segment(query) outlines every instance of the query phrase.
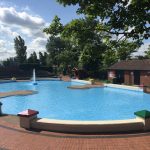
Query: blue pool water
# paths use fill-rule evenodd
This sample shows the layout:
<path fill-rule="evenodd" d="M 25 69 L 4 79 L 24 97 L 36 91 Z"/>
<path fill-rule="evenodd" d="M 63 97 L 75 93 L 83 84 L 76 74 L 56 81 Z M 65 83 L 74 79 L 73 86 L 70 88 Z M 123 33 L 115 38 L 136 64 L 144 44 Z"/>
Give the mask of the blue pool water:
<path fill-rule="evenodd" d="M 10 114 L 16 114 L 24 110 L 29 109 L 39 110 L 39 117 L 43 117 L 52 119 L 73 120 L 113 120 L 128 119 L 135 118 L 134 113 L 136 111 L 145 109 L 150 110 L 150 95 L 141 92 L 126 90 L 111 88 L 105 87 L 107 88 L 97 88 L 82 90 L 73 90 L 66 88 L 72 84 L 78 84 L 80 83 L 75 83 L 59 81 L 38 81 L 38 85 L 34 86 L 31 82 L 19 82 L 0 84 L 0 92 L 16 90 L 36 90 L 40 93 L 34 95 L 24 96 L 17 96 L 2 98 L 0 100 L 3 104 L 3 112 Z"/>

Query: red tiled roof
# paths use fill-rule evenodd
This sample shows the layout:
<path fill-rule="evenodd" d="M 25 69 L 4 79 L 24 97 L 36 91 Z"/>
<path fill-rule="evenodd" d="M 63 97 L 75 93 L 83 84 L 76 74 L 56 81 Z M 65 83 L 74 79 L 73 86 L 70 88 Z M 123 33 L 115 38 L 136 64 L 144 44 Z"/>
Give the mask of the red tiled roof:
<path fill-rule="evenodd" d="M 150 70 L 150 59 L 146 59 L 142 60 L 127 60 L 118 62 L 108 68 L 108 69 L 113 70 Z"/>

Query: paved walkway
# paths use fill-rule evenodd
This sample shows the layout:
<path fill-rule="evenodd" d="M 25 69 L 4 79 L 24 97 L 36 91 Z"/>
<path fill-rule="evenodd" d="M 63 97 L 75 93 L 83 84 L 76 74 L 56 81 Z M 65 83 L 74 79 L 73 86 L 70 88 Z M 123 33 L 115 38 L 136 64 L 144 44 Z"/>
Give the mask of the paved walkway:
<path fill-rule="evenodd" d="M 150 150 L 150 131 L 149 133 L 127 134 L 114 134 L 104 135 L 100 134 L 96 135 L 86 135 L 68 134 L 58 133 L 48 132 L 42 131 L 44 132 L 38 132 L 28 131 L 23 129 L 19 127 L 18 117 L 14 116 L 6 116 L 4 117 L 0 117 L 0 150 Z"/>

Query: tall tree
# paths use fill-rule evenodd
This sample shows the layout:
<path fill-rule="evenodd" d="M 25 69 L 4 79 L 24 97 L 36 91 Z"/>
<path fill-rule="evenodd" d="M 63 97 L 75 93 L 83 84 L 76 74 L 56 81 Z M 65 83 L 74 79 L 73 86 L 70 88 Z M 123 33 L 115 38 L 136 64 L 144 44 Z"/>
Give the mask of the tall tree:
<path fill-rule="evenodd" d="M 57 0 L 57 1 L 65 6 L 68 5 L 77 5 L 78 3 L 79 9 L 78 7 L 77 13 L 83 13 L 83 14 L 91 16 L 95 18 L 99 18 L 100 22 L 99 26 L 99 30 L 102 30 L 112 34 L 119 35 L 123 35 L 127 37 L 131 37 L 134 39 L 148 39 L 150 35 L 150 29 L 149 25 L 150 19 L 150 14 L 149 12 L 150 4 L 149 0 Z M 101 26 L 101 24 L 105 24 L 105 26 Z"/>
<path fill-rule="evenodd" d="M 106 45 L 102 42 L 102 37 L 103 37 L 107 36 L 102 32 L 101 33 L 97 32 L 96 28 L 97 28 L 98 21 L 90 17 L 87 17 L 83 19 L 77 19 L 73 20 L 65 26 L 64 25 L 64 29 L 62 33 L 62 35 L 66 40 L 66 38 L 70 40 L 73 45 L 74 46 L 75 46 L 78 51 L 77 50 L 78 60 L 78 66 L 83 69 L 87 70 L 93 77 L 94 73 L 96 75 L 99 71 L 101 67 L 102 63 L 102 55 L 106 49 Z"/>
<path fill-rule="evenodd" d="M 35 64 L 39 63 L 36 52 L 34 51 L 30 56 L 28 59 L 28 63 L 32 63 Z"/>
<path fill-rule="evenodd" d="M 93 43 L 89 43 L 85 45 L 83 50 L 80 56 L 79 61 L 79 66 L 84 69 L 88 71 L 90 76 L 94 77 L 98 76 L 98 74 L 102 68 L 102 55 L 106 49 L 106 47 L 102 42 L 101 45 L 98 46 Z"/>
<path fill-rule="evenodd" d="M 16 55 L 18 56 L 16 56 L 18 63 L 20 63 L 21 64 L 26 62 L 27 56 L 27 51 L 26 53 L 27 47 L 26 45 L 25 47 L 25 41 L 20 37 L 22 36 L 19 36 L 15 38 L 14 41 L 14 47 L 16 51 Z"/>
<path fill-rule="evenodd" d="M 65 48 L 65 42 L 59 37 L 53 37 L 53 36 L 49 38 L 46 45 L 46 49 L 48 53 L 48 57 L 47 60 L 49 65 L 57 65 L 57 66 L 59 65 L 58 56 Z"/>
<path fill-rule="evenodd" d="M 11 57 L 9 58 L 8 58 L 2 62 L 2 63 L 4 67 L 11 66 L 15 66 L 16 64 L 16 58 Z"/>
<path fill-rule="evenodd" d="M 63 30 L 63 26 L 61 22 L 60 23 L 60 18 L 57 16 L 55 16 L 48 28 L 44 28 L 43 32 L 44 32 L 49 35 L 51 36 L 49 38 L 46 45 L 46 49 L 48 53 L 47 58 L 47 64 L 53 66 L 57 66 L 57 69 L 60 65 L 60 61 L 61 57 L 59 56 L 61 52 L 63 52 L 65 50 L 66 44 L 65 46 L 65 41 L 61 38 L 61 34 Z"/>
<path fill-rule="evenodd" d="M 48 28 L 44 28 L 43 31 L 44 32 L 47 34 L 50 34 L 51 36 L 55 36 L 59 35 L 62 31 L 63 30 L 63 26 L 60 21 L 60 18 L 57 16 L 55 16 L 53 20 L 52 21 L 52 22 Z"/>
<path fill-rule="evenodd" d="M 41 52 L 39 52 L 39 59 L 40 65 L 46 66 L 47 60 L 47 55 L 48 55 L 45 51 L 44 54 Z"/>

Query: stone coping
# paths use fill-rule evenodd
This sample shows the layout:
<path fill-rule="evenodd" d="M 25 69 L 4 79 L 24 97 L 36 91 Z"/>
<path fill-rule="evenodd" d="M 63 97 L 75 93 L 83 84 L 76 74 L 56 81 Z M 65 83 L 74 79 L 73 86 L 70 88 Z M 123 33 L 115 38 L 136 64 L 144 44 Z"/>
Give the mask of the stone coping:
<path fill-rule="evenodd" d="M 143 123 L 142 119 L 138 118 L 125 120 L 107 120 L 103 121 L 105 120 L 98 121 L 100 120 L 96 121 L 88 121 L 72 120 L 62 120 L 50 119 L 44 118 L 41 118 L 37 119 L 37 122 L 46 123 L 48 123 L 65 124 L 63 125 L 67 124 L 65 125 L 69 124 L 72 125 L 70 124 L 75 125 L 106 125 L 110 124 L 108 125 L 121 124 L 136 123 Z"/>
<path fill-rule="evenodd" d="M 9 79 L 7 80 L 2 80 L 1 78 L 0 83 L 5 83 L 18 82 L 27 82 L 25 81 L 29 82 L 33 80 L 27 79 L 23 80 L 25 79 L 17 80 L 18 79 L 14 80 Z M 37 77 L 37 81 L 41 81 L 39 80 L 43 81 L 50 80 L 55 81 L 59 81 L 62 79 L 58 78 L 51 78 L 45 77 L 47 78 L 42 77 L 44 78 L 40 77 Z"/>
<path fill-rule="evenodd" d="M 39 77 L 35 79 L 38 81 L 61 81 L 61 79 L 59 78 L 39 78 Z M 18 82 L 27 82 L 25 81 L 30 82 L 33 80 L 31 79 L 29 80 L 15 80 Z"/>
<path fill-rule="evenodd" d="M 128 90 L 139 91 L 143 92 L 143 88 L 132 86 L 125 85 L 113 84 L 104 84 L 105 86 L 115 88 L 124 89 Z"/>
<path fill-rule="evenodd" d="M 39 80 L 44 81 L 49 80 L 52 81 L 50 80 L 55 81 L 60 81 L 62 79 L 58 78 L 46 78 L 38 77 L 37 80 L 38 82 L 38 80 L 41 81 Z"/>
<path fill-rule="evenodd" d="M 90 81 L 82 80 L 75 79 L 71 79 L 72 82 L 75 82 L 87 84 L 91 84 L 91 82 Z"/>
<path fill-rule="evenodd" d="M 4 92 L 0 92 L 0 98 L 3 98 L 13 96 L 23 96 L 28 95 L 37 94 L 38 92 L 37 91 L 29 90 L 22 90 L 20 91 L 16 91 Z"/>

